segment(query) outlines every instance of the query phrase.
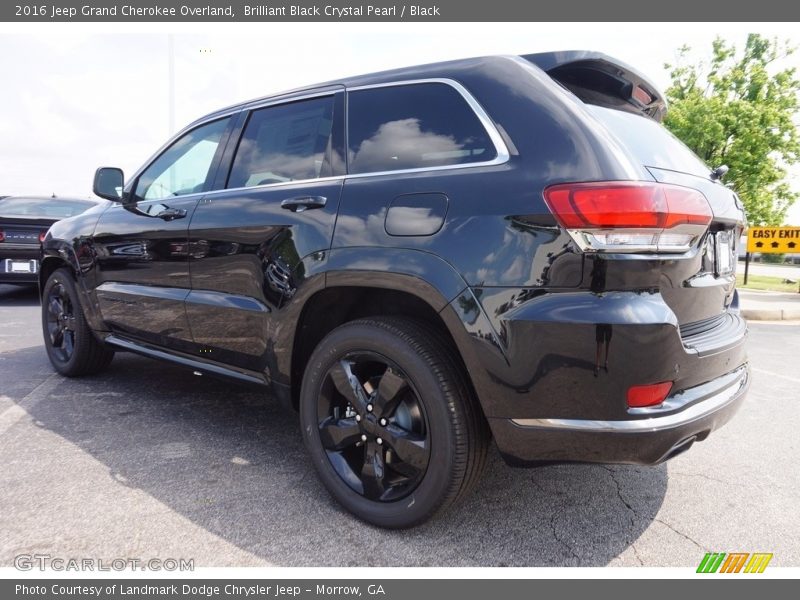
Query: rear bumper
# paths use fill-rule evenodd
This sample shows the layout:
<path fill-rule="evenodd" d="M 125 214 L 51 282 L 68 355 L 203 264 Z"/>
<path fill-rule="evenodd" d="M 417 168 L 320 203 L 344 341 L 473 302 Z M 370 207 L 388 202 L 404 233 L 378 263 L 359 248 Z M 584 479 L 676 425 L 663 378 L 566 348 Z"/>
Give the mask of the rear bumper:
<path fill-rule="evenodd" d="M 727 421 L 745 397 L 750 382 L 746 354 L 747 325 L 733 306 L 712 319 L 681 328 L 673 311 L 659 292 L 511 292 L 483 288 L 479 297 L 485 311 L 477 312 L 478 298 L 465 296 L 450 305 L 459 309 L 472 343 L 461 346 L 470 376 L 501 453 L 511 463 L 563 461 L 654 464 L 673 456 Z M 630 387 L 671 381 L 671 395 L 657 407 L 629 408 L 626 399 Z"/>
<path fill-rule="evenodd" d="M 0 283 L 37 283 L 41 252 L 40 247 L 36 246 L 17 244 L 4 244 L 0 251 Z M 28 261 L 33 272 L 27 273 L 14 272 L 7 268 L 7 259 L 12 259 L 15 261 Z"/>
<path fill-rule="evenodd" d="M 699 386 L 685 390 L 667 399 L 659 408 L 641 409 L 630 419 L 618 420 L 544 419 L 490 419 L 502 456 L 511 464 L 523 465 L 531 463 L 571 461 L 605 463 L 658 464 L 686 450 L 696 441 L 702 441 L 714 430 L 725 424 L 737 411 L 745 399 L 750 383 L 749 365 L 744 365 L 735 371 Z"/>

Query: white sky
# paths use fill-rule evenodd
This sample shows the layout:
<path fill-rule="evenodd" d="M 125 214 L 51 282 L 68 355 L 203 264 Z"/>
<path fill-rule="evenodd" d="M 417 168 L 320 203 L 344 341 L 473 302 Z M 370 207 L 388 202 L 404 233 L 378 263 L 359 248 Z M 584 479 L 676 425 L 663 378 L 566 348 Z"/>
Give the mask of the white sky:
<path fill-rule="evenodd" d="M 693 47 L 699 58 L 709 56 L 711 41 L 718 35 L 741 46 L 750 30 L 788 40 L 800 46 L 797 24 L 577 24 L 573 23 L 473 24 L 330 24 L 265 23 L 217 24 L 4 24 L 0 24 L 0 194 L 90 195 L 93 172 L 97 166 L 121 166 L 128 175 L 169 138 L 168 35 L 174 35 L 175 53 L 176 129 L 217 108 L 270 93 L 343 76 L 461 57 L 571 49 L 596 49 L 625 61 L 652 78 L 663 90 L 669 83 L 664 63 L 674 61 L 676 48 L 686 43 Z M 792 208 L 787 222 L 800 225 L 800 202 Z M 800 70 L 800 53 L 785 61 Z M 795 173 L 795 187 L 800 190 L 800 173 Z"/>

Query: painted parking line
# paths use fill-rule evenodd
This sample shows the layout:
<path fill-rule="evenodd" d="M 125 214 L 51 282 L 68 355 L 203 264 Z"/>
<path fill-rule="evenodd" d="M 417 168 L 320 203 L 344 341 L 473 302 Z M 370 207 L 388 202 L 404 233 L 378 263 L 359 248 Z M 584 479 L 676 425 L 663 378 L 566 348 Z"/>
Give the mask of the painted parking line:
<path fill-rule="evenodd" d="M 56 388 L 63 382 L 63 378 L 57 373 L 53 373 L 18 402 L 1 413 L 0 414 L 0 435 L 2 435 L 11 427 L 21 419 L 27 415 L 29 410 L 50 394 Z"/>

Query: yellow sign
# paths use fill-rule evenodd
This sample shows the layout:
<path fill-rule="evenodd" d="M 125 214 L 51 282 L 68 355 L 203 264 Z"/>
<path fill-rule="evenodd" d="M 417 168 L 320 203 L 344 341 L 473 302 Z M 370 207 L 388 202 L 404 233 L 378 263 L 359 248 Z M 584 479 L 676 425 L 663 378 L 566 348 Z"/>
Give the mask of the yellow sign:
<path fill-rule="evenodd" d="M 747 251 L 759 253 L 800 253 L 800 227 L 749 227 L 747 234 Z"/>

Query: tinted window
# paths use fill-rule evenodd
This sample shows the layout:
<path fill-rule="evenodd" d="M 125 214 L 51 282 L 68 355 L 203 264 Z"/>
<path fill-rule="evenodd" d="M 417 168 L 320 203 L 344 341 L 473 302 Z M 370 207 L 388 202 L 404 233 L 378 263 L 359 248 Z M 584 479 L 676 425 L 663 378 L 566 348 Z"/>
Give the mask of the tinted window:
<path fill-rule="evenodd" d="M 632 155 L 638 158 L 644 166 L 657 167 L 707 177 L 711 170 L 702 160 L 663 126 L 649 118 L 632 113 L 587 104 L 588 110 L 610 130 Z"/>
<path fill-rule="evenodd" d="M 333 120 L 334 96 L 328 96 L 268 107 L 253 112 L 249 119 L 235 156 L 228 182 L 228 188 L 247 187 L 296 180 L 302 180 L 330 176 L 332 172 L 330 150 Z"/>
<path fill-rule="evenodd" d="M 67 218 L 81 213 L 96 205 L 95 203 L 88 201 L 54 198 L 43 199 L 35 198 L 8 197 L 0 200 L 0 215 L 7 216 L 38 217 Z"/>
<path fill-rule="evenodd" d="M 206 180 L 221 139 L 230 119 L 225 118 L 199 127 L 182 136 L 155 160 L 140 176 L 136 188 L 136 195 L 139 199 L 154 200 L 200 192 L 206 190 Z"/>
<path fill-rule="evenodd" d="M 349 172 L 354 173 L 375 172 L 489 161 L 496 157 L 496 151 L 483 126 L 460 93 L 450 86 L 441 82 L 376 88 L 351 92 L 349 98 Z"/>

